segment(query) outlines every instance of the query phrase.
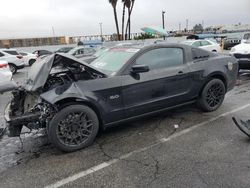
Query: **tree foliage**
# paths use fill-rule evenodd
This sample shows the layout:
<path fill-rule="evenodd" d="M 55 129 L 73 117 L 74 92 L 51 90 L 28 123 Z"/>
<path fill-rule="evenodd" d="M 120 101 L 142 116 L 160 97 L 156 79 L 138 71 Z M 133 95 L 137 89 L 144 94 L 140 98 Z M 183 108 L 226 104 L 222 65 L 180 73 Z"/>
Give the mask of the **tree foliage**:
<path fill-rule="evenodd" d="M 118 20 L 117 11 L 116 7 L 117 7 L 118 0 L 109 0 L 109 3 L 112 5 L 114 14 L 115 21 L 116 27 L 117 32 L 118 40 L 124 40 L 130 39 L 131 33 L 131 17 L 134 6 L 135 0 L 121 0 L 122 5 L 122 21 L 121 36 L 120 33 L 119 23 Z M 127 18 L 126 29 L 125 26 L 125 22 L 126 12 L 126 8 L 127 10 Z"/>
<path fill-rule="evenodd" d="M 155 36 L 151 34 L 146 33 L 142 33 L 138 36 L 133 38 L 135 39 L 133 40 L 142 40 L 155 38 Z"/>
<path fill-rule="evenodd" d="M 203 28 L 202 24 L 196 24 L 193 28 L 194 33 L 202 33 L 204 29 Z"/>

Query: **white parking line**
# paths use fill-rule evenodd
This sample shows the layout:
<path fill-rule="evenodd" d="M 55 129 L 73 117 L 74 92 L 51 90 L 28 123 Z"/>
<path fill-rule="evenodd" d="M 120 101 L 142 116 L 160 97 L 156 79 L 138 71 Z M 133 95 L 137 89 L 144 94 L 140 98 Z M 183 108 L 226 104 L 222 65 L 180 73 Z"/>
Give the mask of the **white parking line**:
<path fill-rule="evenodd" d="M 163 138 L 152 144 L 148 146 L 131 152 L 121 156 L 121 157 L 105 162 L 73 175 L 61 180 L 56 182 L 53 184 L 47 186 L 44 188 L 57 188 L 74 181 L 78 179 L 82 178 L 90 174 L 94 173 L 120 161 L 121 160 L 126 159 L 133 155 L 134 154 L 142 152 L 147 150 L 158 145 L 169 141 L 173 139 L 181 136 L 192 131 L 197 128 L 205 125 L 219 119 L 219 118 L 224 117 L 231 114 L 244 109 L 250 107 L 250 103 L 249 103 L 245 105 L 231 111 L 227 112 L 226 112 L 216 117 L 210 119 L 201 123 L 195 125 L 190 128 L 186 129 L 175 134 L 167 138 Z"/>

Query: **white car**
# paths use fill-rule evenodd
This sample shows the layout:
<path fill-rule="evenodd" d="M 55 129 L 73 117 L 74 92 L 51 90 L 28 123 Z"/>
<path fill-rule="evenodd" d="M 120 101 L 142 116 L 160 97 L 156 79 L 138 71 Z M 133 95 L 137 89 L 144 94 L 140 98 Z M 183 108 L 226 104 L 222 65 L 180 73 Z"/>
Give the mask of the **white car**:
<path fill-rule="evenodd" d="M 24 68 L 24 65 L 23 56 L 18 53 L 15 49 L 0 49 L 0 60 L 2 60 L 7 61 L 10 69 L 13 74 L 15 74 L 16 73 L 18 69 L 20 69 Z"/>
<path fill-rule="evenodd" d="M 247 40 L 243 42 L 245 43 L 242 43 L 233 47 L 230 52 L 231 56 L 232 55 L 238 60 L 239 64 L 239 69 L 250 69 L 250 39 Z"/>
<path fill-rule="evenodd" d="M 215 52 L 221 52 L 221 48 L 220 45 L 210 40 L 186 40 L 188 41 L 184 41 L 180 43 L 195 47 L 203 49 L 208 51 Z"/>
<path fill-rule="evenodd" d="M 7 61 L 0 61 L 0 82 L 4 82 L 9 81 L 12 79 L 12 74 L 9 68 L 8 63 Z"/>
<path fill-rule="evenodd" d="M 30 53 L 26 52 L 19 52 L 21 56 L 22 54 L 23 58 L 23 59 L 26 66 L 31 66 L 34 62 L 35 64 L 36 58 L 37 60 L 37 55 L 35 54 Z"/>

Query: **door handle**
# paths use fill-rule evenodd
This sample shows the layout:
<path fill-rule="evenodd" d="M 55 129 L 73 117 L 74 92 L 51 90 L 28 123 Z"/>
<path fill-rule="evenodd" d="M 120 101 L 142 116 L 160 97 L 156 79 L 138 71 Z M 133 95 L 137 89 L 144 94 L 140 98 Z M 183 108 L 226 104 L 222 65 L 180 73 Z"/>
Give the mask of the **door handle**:
<path fill-rule="evenodd" d="M 183 71 L 179 71 L 178 74 L 179 75 L 181 75 L 185 73 Z"/>

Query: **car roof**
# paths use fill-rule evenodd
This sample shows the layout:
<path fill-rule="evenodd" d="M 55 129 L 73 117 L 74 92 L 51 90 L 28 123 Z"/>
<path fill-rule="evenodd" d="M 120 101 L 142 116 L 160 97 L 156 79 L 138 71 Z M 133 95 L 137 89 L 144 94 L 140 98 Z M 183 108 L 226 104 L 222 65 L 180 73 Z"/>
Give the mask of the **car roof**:
<path fill-rule="evenodd" d="M 138 50 L 144 49 L 148 49 L 156 47 L 172 47 L 181 48 L 185 48 L 190 47 L 184 44 L 178 43 L 157 43 L 159 44 L 154 44 L 142 45 L 126 46 L 114 47 L 110 49 L 140 49 Z"/>
<path fill-rule="evenodd" d="M 80 46 L 76 46 L 78 47 L 73 47 L 74 50 L 87 48 L 91 48 L 93 47 Z"/>
<path fill-rule="evenodd" d="M 1 51 L 18 51 L 15 49 L 11 49 L 13 48 L 9 49 L 7 48 L 3 48 L 1 49 L 0 50 Z"/>

